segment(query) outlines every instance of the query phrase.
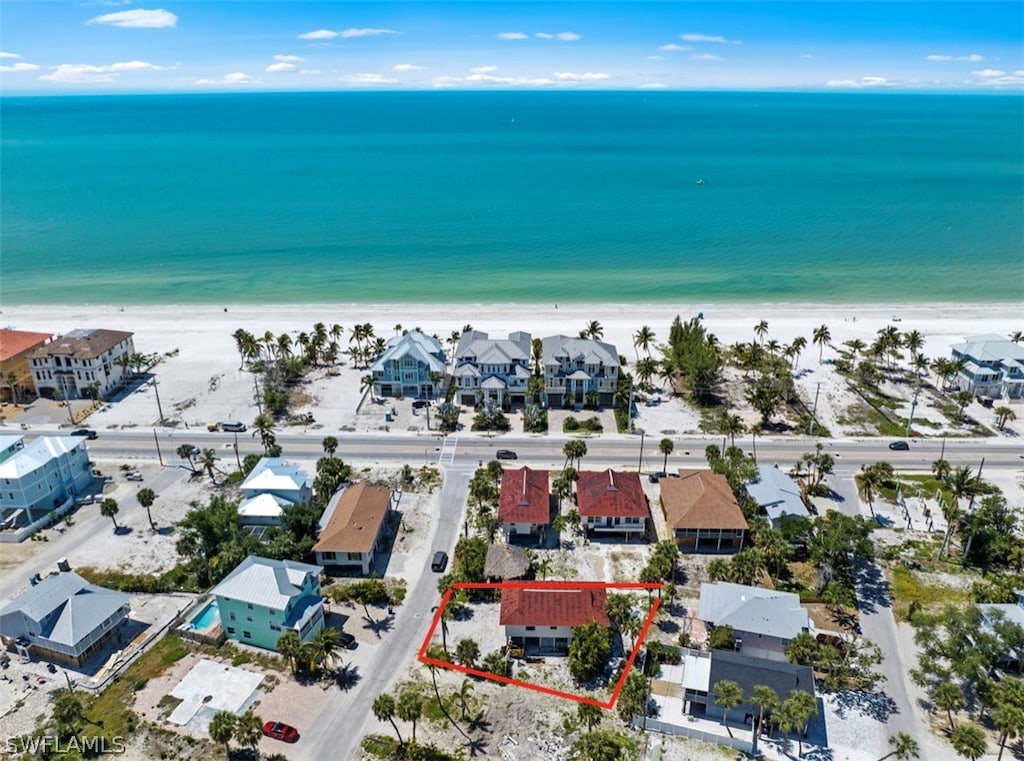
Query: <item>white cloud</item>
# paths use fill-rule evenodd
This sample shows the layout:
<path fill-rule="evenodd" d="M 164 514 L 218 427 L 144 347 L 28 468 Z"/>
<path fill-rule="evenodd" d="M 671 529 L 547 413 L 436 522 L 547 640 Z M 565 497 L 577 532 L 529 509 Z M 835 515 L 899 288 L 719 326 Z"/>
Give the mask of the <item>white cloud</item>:
<path fill-rule="evenodd" d="M 957 56 L 936 54 L 925 56 L 924 60 L 936 62 L 957 61 L 975 62 L 980 62 L 984 60 L 984 57 L 978 54 L 972 53 L 972 54 L 961 56 Z"/>
<path fill-rule="evenodd" d="M 397 30 L 372 28 L 350 28 L 345 30 L 340 34 L 344 38 L 348 38 L 385 35 L 398 34 Z"/>
<path fill-rule="evenodd" d="M 218 80 L 210 79 L 201 79 L 195 80 L 195 84 L 200 85 L 240 85 L 259 84 L 260 80 L 255 79 L 242 72 L 228 73 L 223 78 Z"/>
<path fill-rule="evenodd" d="M 273 60 L 278 62 L 293 63 L 299 62 L 305 60 L 301 57 L 296 55 L 279 55 L 274 55 Z"/>
<path fill-rule="evenodd" d="M 331 30 L 323 29 L 317 30 L 299 35 L 297 39 L 310 40 L 315 40 L 332 39 L 338 36 L 339 33 Z"/>
<path fill-rule="evenodd" d="M 552 39 L 560 41 L 566 41 L 568 42 L 577 41 L 582 38 L 579 34 L 569 31 L 566 32 L 554 33 L 555 34 L 539 32 L 535 36 L 541 39 Z"/>
<path fill-rule="evenodd" d="M 87 24 L 103 24 L 121 27 L 142 28 L 157 28 L 176 27 L 178 17 L 174 14 L 162 9 L 149 10 L 139 9 L 121 11 L 102 15 L 89 20 Z"/>
<path fill-rule="evenodd" d="M 397 79 L 385 77 L 384 75 L 375 73 L 359 73 L 340 77 L 338 80 L 349 84 L 360 85 L 391 84 L 397 84 L 401 82 Z"/>
<path fill-rule="evenodd" d="M 708 61 L 719 61 L 723 59 L 719 56 L 703 53 L 705 54 L 694 54 L 690 56 L 691 60 Z"/>
<path fill-rule="evenodd" d="M 664 89 L 668 86 L 663 83 L 657 82 L 647 83 L 640 85 L 639 89 L 647 90 L 651 90 Z"/>
<path fill-rule="evenodd" d="M 742 44 L 742 41 L 736 40 L 730 40 L 720 35 L 709 35 L 697 33 L 684 33 L 679 36 L 684 42 L 695 43 L 737 44 Z"/>
<path fill-rule="evenodd" d="M 40 66 L 33 64 L 19 61 L 11 65 L 0 65 L 0 72 L 8 72 L 13 73 L 39 70 Z"/>
<path fill-rule="evenodd" d="M 522 77 L 508 77 L 496 76 L 489 74 L 472 74 L 463 81 L 474 84 L 489 84 L 519 86 L 545 86 L 555 84 L 554 80 L 546 78 Z"/>
<path fill-rule="evenodd" d="M 520 40 L 527 39 L 527 35 L 521 32 L 504 32 L 498 34 L 497 37 L 502 40 Z"/>
<path fill-rule="evenodd" d="M 393 70 L 397 72 L 407 72 L 422 71 L 428 67 L 418 65 L 408 64 L 399 64 L 392 67 Z"/>
<path fill-rule="evenodd" d="M 0 59 L 7 58 L 20 58 L 23 57 L 19 54 L 10 52 L 0 51 Z"/>
<path fill-rule="evenodd" d="M 671 52 L 676 52 L 692 50 L 692 46 L 687 46 L 679 45 L 675 43 L 670 43 L 658 47 L 658 51 Z"/>
<path fill-rule="evenodd" d="M 298 72 L 300 76 L 301 75 L 314 75 L 322 73 L 320 70 L 312 69 L 303 69 Z"/>
<path fill-rule="evenodd" d="M 474 74 L 485 74 L 490 73 L 496 71 L 498 67 L 497 66 L 480 66 L 471 68 L 470 72 Z"/>
<path fill-rule="evenodd" d="M 813 59 L 815 56 L 812 54 L 802 54 L 801 53 L 800 58 L 805 59 Z"/>
<path fill-rule="evenodd" d="M 279 63 L 271 64 L 264 70 L 269 73 L 284 72 L 292 72 L 297 70 L 297 66 L 291 63 L 283 62 L 277 62 Z"/>
<path fill-rule="evenodd" d="M 1010 72 L 1006 72 L 999 70 L 986 69 L 978 71 L 971 72 L 975 79 L 967 80 L 964 84 L 977 86 L 997 88 L 1009 86 L 1012 87 L 1020 87 L 1024 86 L 1024 69 L 1020 69 Z"/>
<path fill-rule="evenodd" d="M 567 72 L 556 72 L 552 74 L 556 80 L 564 82 L 578 82 L 601 81 L 610 79 L 611 75 L 599 72 L 585 72 L 581 73 Z"/>
<path fill-rule="evenodd" d="M 984 78 L 997 78 L 1006 76 L 1006 72 L 1001 70 L 991 69 L 984 69 L 982 70 L 972 71 L 971 74 L 977 77 Z"/>
<path fill-rule="evenodd" d="M 826 86 L 837 88 L 847 88 L 860 89 L 873 88 L 896 87 L 900 86 L 900 82 L 891 81 L 884 77 L 866 76 L 856 80 L 830 80 L 826 82 Z"/>
<path fill-rule="evenodd" d="M 99 66 L 82 64 L 62 64 L 55 67 L 52 73 L 41 75 L 39 80 L 69 83 L 111 82 L 115 81 L 118 75 L 126 72 L 155 71 L 171 69 L 175 67 L 164 67 L 141 61 L 128 61 Z"/>

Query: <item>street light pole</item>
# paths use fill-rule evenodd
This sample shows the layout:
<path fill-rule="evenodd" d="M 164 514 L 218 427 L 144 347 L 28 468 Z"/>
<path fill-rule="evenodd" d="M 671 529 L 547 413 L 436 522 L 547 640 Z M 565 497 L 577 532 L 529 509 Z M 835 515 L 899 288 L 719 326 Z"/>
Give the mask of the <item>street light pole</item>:
<path fill-rule="evenodd" d="M 158 408 L 159 419 L 159 423 L 162 425 L 164 421 L 164 417 L 162 411 L 162 407 L 159 395 L 158 386 L 156 378 L 154 376 L 153 381 L 153 386 L 155 393 L 156 400 Z"/>
<path fill-rule="evenodd" d="M 910 410 L 905 436 L 909 438 L 911 436 L 912 424 L 917 403 L 920 389 L 920 385 L 918 385 L 913 398 Z"/>
<path fill-rule="evenodd" d="M 154 427 L 153 431 L 154 439 L 158 455 L 159 464 L 164 467 L 164 462 L 162 458 L 162 455 L 157 434 L 157 433 Z"/>
<path fill-rule="evenodd" d="M 640 451 L 638 463 L 638 473 L 642 471 L 642 463 L 644 443 L 645 433 L 644 431 L 641 431 Z"/>

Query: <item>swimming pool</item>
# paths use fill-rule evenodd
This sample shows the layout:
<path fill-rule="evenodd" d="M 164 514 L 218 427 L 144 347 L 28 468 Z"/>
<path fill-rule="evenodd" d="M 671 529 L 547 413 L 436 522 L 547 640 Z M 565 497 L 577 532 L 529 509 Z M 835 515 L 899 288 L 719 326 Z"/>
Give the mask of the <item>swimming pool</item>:
<path fill-rule="evenodd" d="M 216 600 L 212 600 L 199 613 L 190 620 L 191 627 L 196 630 L 203 630 L 208 628 L 214 624 L 219 622 L 219 613 Z"/>

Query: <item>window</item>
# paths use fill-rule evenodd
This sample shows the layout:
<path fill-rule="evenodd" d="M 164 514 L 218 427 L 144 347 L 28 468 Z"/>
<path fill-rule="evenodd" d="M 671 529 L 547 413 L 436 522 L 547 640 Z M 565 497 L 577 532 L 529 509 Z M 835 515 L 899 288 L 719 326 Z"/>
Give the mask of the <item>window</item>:
<path fill-rule="evenodd" d="M 273 623 L 270 623 L 270 629 L 273 631 L 281 631 L 281 627 L 277 624 Z"/>
<path fill-rule="evenodd" d="M 236 620 L 236 615 L 234 611 L 230 611 L 229 613 L 229 617 L 232 621 Z"/>
<path fill-rule="evenodd" d="M 557 630 L 558 627 L 554 626 L 550 626 L 549 629 L 552 630 Z"/>
<path fill-rule="evenodd" d="M 362 553 L 354 552 L 350 552 L 346 554 L 348 560 L 353 560 L 358 561 L 362 560 Z"/>
<path fill-rule="evenodd" d="M 336 553 L 332 551 L 330 552 L 325 552 L 321 553 L 325 560 L 332 560 L 336 559 Z"/>
<path fill-rule="evenodd" d="M 536 627 L 534 626 L 527 626 L 525 627 L 526 631 L 535 631 Z"/>
<path fill-rule="evenodd" d="M 251 632 L 243 630 L 242 634 L 243 634 L 244 639 L 245 638 L 251 639 L 252 637 Z"/>
<path fill-rule="evenodd" d="M 254 619 L 250 616 L 247 616 L 246 619 L 247 622 L 252 622 L 253 620 Z"/>
<path fill-rule="evenodd" d="M 254 608 L 253 604 L 251 603 L 247 603 L 247 607 L 249 610 L 253 610 Z"/>
<path fill-rule="evenodd" d="M 229 627 L 231 626 L 227 627 L 227 633 L 230 634 L 234 634 L 237 632 L 236 631 L 235 627 Z"/>

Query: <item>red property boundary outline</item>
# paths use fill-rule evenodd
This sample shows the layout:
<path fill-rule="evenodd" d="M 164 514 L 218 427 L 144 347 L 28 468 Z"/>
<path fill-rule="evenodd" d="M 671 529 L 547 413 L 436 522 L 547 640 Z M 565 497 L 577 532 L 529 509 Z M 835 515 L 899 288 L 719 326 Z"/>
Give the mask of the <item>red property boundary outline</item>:
<path fill-rule="evenodd" d="M 559 589 L 567 590 L 600 589 L 620 589 L 659 590 L 664 586 L 660 583 L 623 582 L 521 582 L 512 581 L 493 583 L 475 583 L 461 582 L 452 584 L 445 592 L 418 654 L 418 659 L 425 664 L 448 669 L 493 681 L 529 689 L 546 694 L 608 710 L 614 707 L 660 605 L 660 595 L 652 601 L 651 608 L 628 658 L 620 678 L 616 684 L 609 700 L 602 702 L 586 696 L 567 692 L 429 657 L 426 652 L 440 622 L 443 612 L 455 590 L 462 589 Z"/>

